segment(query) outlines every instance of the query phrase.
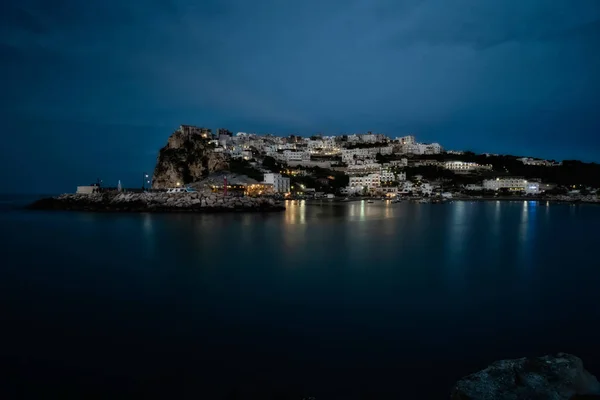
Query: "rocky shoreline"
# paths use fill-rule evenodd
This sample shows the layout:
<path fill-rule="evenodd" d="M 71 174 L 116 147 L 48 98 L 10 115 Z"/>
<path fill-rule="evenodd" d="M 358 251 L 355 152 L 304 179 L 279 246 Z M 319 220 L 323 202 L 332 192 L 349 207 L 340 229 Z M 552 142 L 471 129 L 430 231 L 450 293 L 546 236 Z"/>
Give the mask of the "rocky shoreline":
<path fill-rule="evenodd" d="M 584 368 L 581 359 L 571 354 L 559 353 L 559 354 L 540 357 L 525 358 L 497 361 L 483 370 L 463 378 L 455 386 L 451 395 L 451 400 L 506 400 L 529 399 L 549 399 L 564 400 L 587 399 L 600 399 L 600 384 L 597 379 Z"/>
<path fill-rule="evenodd" d="M 81 211 L 90 212 L 195 212 L 200 213 L 245 211 L 250 212 L 268 212 L 285 210 L 284 206 L 276 203 L 273 199 L 230 196 L 225 196 L 212 193 L 201 193 L 197 192 L 189 193 L 146 193 L 105 193 L 83 194 L 65 194 L 55 197 L 41 199 L 26 207 L 32 210 Z"/>

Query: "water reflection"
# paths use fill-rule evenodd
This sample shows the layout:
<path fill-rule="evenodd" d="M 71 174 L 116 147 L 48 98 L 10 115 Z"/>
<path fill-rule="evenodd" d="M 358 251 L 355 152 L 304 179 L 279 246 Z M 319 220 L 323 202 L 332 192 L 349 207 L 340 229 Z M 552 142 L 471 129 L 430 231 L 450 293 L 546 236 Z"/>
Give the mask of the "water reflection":
<path fill-rule="evenodd" d="M 466 261 L 466 247 L 468 239 L 467 207 L 472 207 L 472 205 L 462 201 L 451 203 L 450 217 L 447 221 L 448 232 L 446 238 L 446 255 L 445 259 L 448 282 L 451 287 L 456 290 L 464 287 L 465 282 L 464 273 L 464 269 Z"/>
<path fill-rule="evenodd" d="M 289 200 L 285 202 L 286 208 L 284 218 L 283 230 L 282 234 L 283 244 L 290 259 L 284 259 L 280 260 L 287 265 L 294 265 L 294 255 L 304 248 L 306 243 L 306 235 L 307 231 L 306 220 L 306 202 L 303 200 Z M 314 225 L 311 229 L 315 229 Z"/>
<path fill-rule="evenodd" d="M 144 254 L 146 258 L 152 259 L 155 255 L 155 247 L 156 243 L 155 239 L 154 216 L 150 213 L 144 213 L 142 219 L 142 223 L 143 227 L 142 229 L 144 236 L 144 246 L 145 250 Z"/>
<path fill-rule="evenodd" d="M 143 215 L 143 230 L 146 235 L 151 235 L 153 232 L 153 225 L 152 216 L 150 213 L 146 213 L 144 214 Z"/>
<path fill-rule="evenodd" d="M 491 229 L 494 238 L 499 239 L 501 238 L 501 229 L 500 231 L 501 223 L 501 212 L 502 208 L 500 200 L 495 202 L 494 210 L 494 214 L 493 223 Z"/>
<path fill-rule="evenodd" d="M 467 228 L 466 224 L 467 202 L 458 202 L 452 204 L 451 221 L 449 225 L 448 240 L 449 259 L 454 259 L 462 254 L 466 242 Z M 459 262 L 460 258 L 455 260 Z"/>
<path fill-rule="evenodd" d="M 304 224 L 306 216 L 306 200 L 289 200 L 285 202 L 286 211 L 285 212 L 285 222 L 288 224 Z"/>
<path fill-rule="evenodd" d="M 527 234 L 528 226 L 527 224 L 528 220 L 528 203 L 527 201 L 523 201 L 521 211 L 521 215 L 519 229 L 519 239 L 521 243 L 527 240 Z"/>
<path fill-rule="evenodd" d="M 538 203 L 534 201 L 524 201 L 522 205 L 521 217 L 520 224 L 520 231 L 519 238 L 522 243 L 526 242 L 530 239 L 530 235 L 532 234 L 535 227 L 535 222 L 537 214 Z"/>
<path fill-rule="evenodd" d="M 518 252 L 519 257 L 518 262 L 523 266 L 527 266 L 532 264 L 533 250 L 533 244 L 535 232 L 537 215 L 538 203 L 534 201 L 523 201 L 521 211 L 519 231 Z"/>

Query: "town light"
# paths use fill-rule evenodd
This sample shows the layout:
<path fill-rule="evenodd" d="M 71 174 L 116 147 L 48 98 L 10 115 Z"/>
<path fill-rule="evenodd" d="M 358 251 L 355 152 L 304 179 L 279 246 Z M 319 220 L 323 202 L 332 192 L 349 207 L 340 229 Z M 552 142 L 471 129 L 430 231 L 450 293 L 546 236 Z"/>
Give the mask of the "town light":
<path fill-rule="evenodd" d="M 177 181 L 176 186 L 180 186 L 180 182 L 178 182 Z"/>

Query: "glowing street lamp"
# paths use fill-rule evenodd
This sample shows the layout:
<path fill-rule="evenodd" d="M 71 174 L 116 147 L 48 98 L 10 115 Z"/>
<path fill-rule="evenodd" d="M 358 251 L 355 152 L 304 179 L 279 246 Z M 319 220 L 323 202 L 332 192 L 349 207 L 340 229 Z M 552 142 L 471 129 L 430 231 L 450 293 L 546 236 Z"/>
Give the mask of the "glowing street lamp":
<path fill-rule="evenodd" d="M 142 184 L 142 188 L 143 192 L 145 189 L 145 185 L 147 181 L 149 183 L 148 177 L 150 176 L 148 174 L 144 172 L 143 175 Z"/>

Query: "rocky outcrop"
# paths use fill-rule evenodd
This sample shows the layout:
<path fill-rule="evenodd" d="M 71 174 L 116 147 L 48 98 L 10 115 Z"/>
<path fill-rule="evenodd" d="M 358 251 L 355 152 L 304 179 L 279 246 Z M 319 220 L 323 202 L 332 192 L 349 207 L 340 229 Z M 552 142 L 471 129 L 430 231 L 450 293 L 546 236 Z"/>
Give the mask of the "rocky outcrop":
<path fill-rule="evenodd" d="M 210 173 L 214 171 L 228 168 L 227 158 L 222 153 L 215 153 L 212 145 L 208 143 L 208 140 L 199 135 L 189 133 L 179 129 L 169 137 L 167 145 L 160 150 L 158 156 L 153 176 L 152 187 L 158 189 L 176 187 L 178 183 L 182 185 L 197 181 L 202 179 Z"/>
<path fill-rule="evenodd" d="M 56 197 L 39 200 L 28 206 L 29 209 L 44 210 L 84 211 L 101 212 L 212 212 L 235 211 L 283 211 L 285 207 L 268 198 L 256 198 L 232 196 L 224 196 L 220 194 L 195 192 L 191 193 L 114 193 L 78 194 L 66 194 Z"/>
<path fill-rule="evenodd" d="M 535 399 L 569 400 L 576 399 L 600 399 L 600 385 L 596 378 L 583 368 L 583 363 L 578 357 L 568 354 L 560 353 L 555 356 L 547 356 L 535 358 L 524 358 L 509 360 L 497 361 L 481 371 L 468 376 L 459 381 L 453 391 L 451 399 L 456 400 L 502 400 Z"/>

